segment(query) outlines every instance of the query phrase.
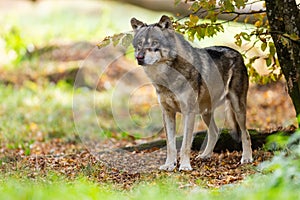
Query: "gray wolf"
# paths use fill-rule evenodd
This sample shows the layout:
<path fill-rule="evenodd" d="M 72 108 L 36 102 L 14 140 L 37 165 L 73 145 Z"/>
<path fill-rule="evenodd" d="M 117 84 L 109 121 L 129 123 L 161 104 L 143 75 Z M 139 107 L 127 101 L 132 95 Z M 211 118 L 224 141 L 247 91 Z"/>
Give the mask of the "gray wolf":
<path fill-rule="evenodd" d="M 242 156 L 241 163 L 245 163 L 252 162 L 252 153 L 250 136 L 246 128 L 246 102 L 248 87 L 248 76 L 247 71 L 240 53 L 228 47 L 216 46 L 205 48 L 195 48 L 179 34 L 175 32 L 170 18 L 163 15 L 158 23 L 148 25 L 134 18 L 131 19 L 131 23 L 134 33 L 133 45 L 135 49 L 135 56 L 139 65 L 142 65 L 146 74 L 151 80 L 156 90 L 159 102 L 162 112 L 164 125 L 167 136 L 167 156 L 165 164 L 160 167 L 161 170 L 173 171 L 176 167 L 177 163 L 177 154 L 175 138 L 176 113 L 181 112 L 183 116 L 184 127 L 183 130 L 183 139 L 180 151 L 180 171 L 187 171 L 192 170 L 190 162 L 190 153 L 193 136 L 194 123 L 196 114 L 201 114 L 202 118 L 208 127 L 208 135 L 206 147 L 202 153 L 196 158 L 205 159 L 210 157 L 212 153 L 219 136 L 217 127 L 214 118 L 214 110 L 224 102 L 226 106 L 226 113 L 232 126 L 232 136 L 238 140 L 242 141 L 243 152 Z"/>

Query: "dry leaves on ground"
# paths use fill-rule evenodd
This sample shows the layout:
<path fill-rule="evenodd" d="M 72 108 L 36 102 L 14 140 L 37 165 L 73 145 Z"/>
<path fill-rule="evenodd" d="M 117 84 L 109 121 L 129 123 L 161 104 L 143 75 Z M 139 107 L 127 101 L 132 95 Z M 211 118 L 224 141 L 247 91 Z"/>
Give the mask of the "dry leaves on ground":
<path fill-rule="evenodd" d="M 151 151 L 132 152 L 111 150 L 96 154 L 92 154 L 86 147 L 80 144 L 67 143 L 57 139 L 49 142 L 40 142 L 31 146 L 31 155 L 25 157 L 23 149 L 13 149 L 1 148 L 1 165 L 0 170 L 5 174 L 14 174 L 19 173 L 30 178 L 46 178 L 48 173 L 57 173 L 71 180 L 82 175 L 101 184 L 109 183 L 113 183 L 123 188 L 129 188 L 135 183 L 142 181 L 152 181 L 157 178 L 164 177 L 170 177 L 177 178 L 178 182 L 187 182 L 192 185 L 201 183 L 209 187 L 217 187 L 225 184 L 234 183 L 242 180 L 250 174 L 256 173 L 255 168 L 259 163 L 272 157 L 272 153 L 259 150 L 254 152 L 254 161 L 252 164 L 240 165 L 241 152 L 232 152 L 214 153 L 210 159 L 204 161 L 195 159 L 197 152 L 192 152 L 191 156 L 192 164 L 194 170 L 190 172 L 162 172 L 157 169 L 164 162 L 166 155 L 166 149 L 155 149 Z"/>

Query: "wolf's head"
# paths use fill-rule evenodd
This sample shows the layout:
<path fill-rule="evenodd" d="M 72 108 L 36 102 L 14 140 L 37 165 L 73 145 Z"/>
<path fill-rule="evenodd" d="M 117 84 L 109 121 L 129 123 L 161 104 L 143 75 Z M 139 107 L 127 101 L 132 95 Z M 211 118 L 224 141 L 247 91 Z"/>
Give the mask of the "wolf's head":
<path fill-rule="evenodd" d="M 133 45 L 135 49 L 135 56 L 137 60 L 139 65 L 145 65 L 143 66 L 152 65 L 168 61 L 172 61 L 176 57 L 175 32 L 172 25 L 170 18 L 166 16 L 162 16 L 159 22 L 154 24 L 148 25 L 134 18 L 131 19 L 131 23 L 134 33 Z"/>

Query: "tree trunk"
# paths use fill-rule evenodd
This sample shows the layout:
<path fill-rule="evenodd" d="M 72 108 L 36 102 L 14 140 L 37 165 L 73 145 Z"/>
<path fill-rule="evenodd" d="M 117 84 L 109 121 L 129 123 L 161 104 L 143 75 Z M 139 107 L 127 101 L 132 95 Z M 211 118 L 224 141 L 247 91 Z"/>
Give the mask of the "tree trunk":
<path fill-rule="evenodd" d="M 275 45 L 280 66 L 287 82 L 288 91 L 291 98 L 296 111 L 298 117 L 300 113 L 300 42 L 299 38 L 300 34 L 300 13 L 295 0 L 265 0 L 266 4 L 267 11 L 267 15 L 269 22 L 271 31 L 271 35 L 273 39 Z M 288 43 L 282 42 L 288 38 Z"/>

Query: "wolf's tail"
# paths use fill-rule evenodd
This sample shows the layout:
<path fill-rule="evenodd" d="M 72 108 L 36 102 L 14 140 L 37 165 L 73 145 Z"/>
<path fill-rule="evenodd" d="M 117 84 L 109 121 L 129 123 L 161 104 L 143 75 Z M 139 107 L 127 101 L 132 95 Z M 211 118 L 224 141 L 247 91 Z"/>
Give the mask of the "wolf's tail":
<path fill-rule="evenodd" d="M 241 130 L 236 119 L 236 116 L 233 110 L 230 100 L 226 99 L 225 102 L 225 107 L 226 117 L 227 121 L 232 129 L 230 133 L 231 137 L 238 142 L 241 142 Z"/>

